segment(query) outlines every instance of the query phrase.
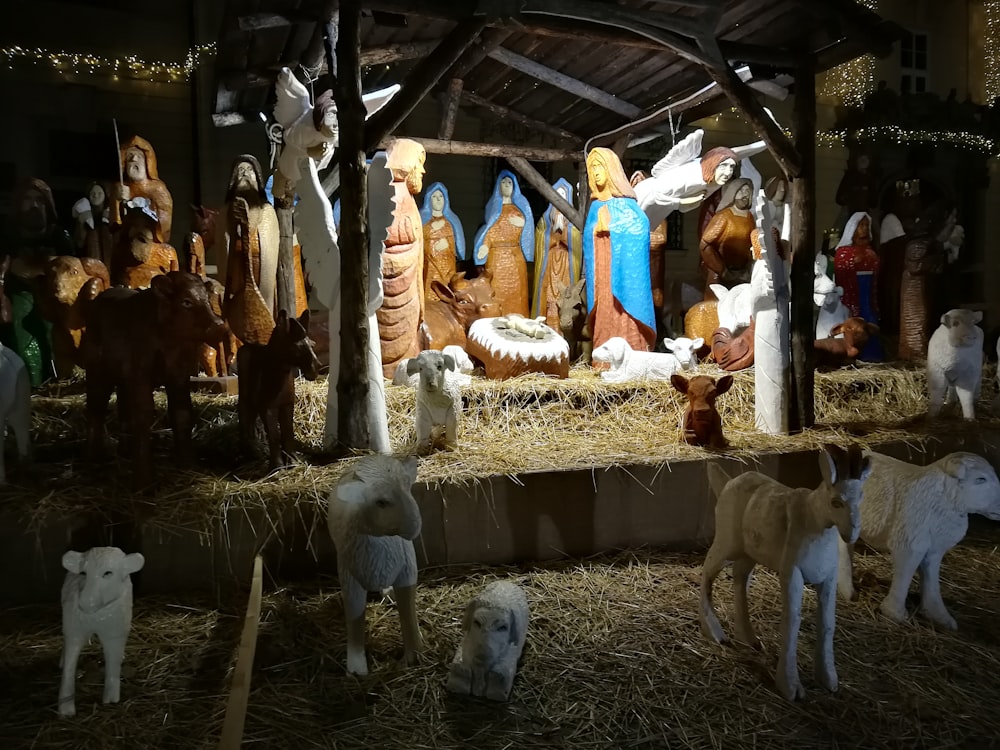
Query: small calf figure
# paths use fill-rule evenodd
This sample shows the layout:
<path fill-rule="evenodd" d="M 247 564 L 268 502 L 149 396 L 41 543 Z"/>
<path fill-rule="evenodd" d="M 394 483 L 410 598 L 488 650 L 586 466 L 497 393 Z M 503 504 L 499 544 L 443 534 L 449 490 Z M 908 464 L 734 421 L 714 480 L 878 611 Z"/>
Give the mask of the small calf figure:
<path fill-rule="evenodd" d="M 813 341 L 817 366 L 839 367 L 853 364 L 866 346 L 871 337 L 878 335 L 879 327 L 859 317 L 852 317 L 840 324 L 833 326 L 828 333 L 832 337 L 836 337 L 843 333 L 843 338 L 827 338 Z"/>
<path fill-rule="evenodd" d="M 893 564 L 893 580 L 889 591 L 880 606 L 881 613 L 896 623 L 906 620 L 906 597 L 915 571 L 920 570 L 921 610 L 933 623 L 953 631 L 958 627 L 941 598 L 939 577 L 942 557 L 966 535 L 969 513 L 979 513 L 992 520 L 1000 520 L 1000 482 L 990 463 L 974 453 L 955 452 L 927 466 L 916 466 L 884 455 L 869 454 L 873 471 L 864 488 L 864 500 L 861 505 L 861 540 L 879 551 L 891 553 Z M 842 598 L 856 599 L 852 578 L 853 545 L 841 544 L 839 590 Z"/>
<path fill-rule="evenodd" d="M 980 394 L 983 363 L 983 349 L 984 333 L 977 324 L 982 320 L 982 312 L 962 309 L 953 309 L 941 316 L 941 324 L 933 333 L 928 345 L 927 376 L 929 399 L 928 415 L 932 417 L 938 416 L 945 402 L 957 396 L 965 419 L 975 420 L 975 402 Z"/>
<path fill-rule="evenodd" d="M 26 460 L 30 456 L 31 392 L 30 375 L 24 362 L 14 350 L 0 344 L 0 441 L 6 433 L 6 427 L 10 426 L 16 437 L 18 455 L 21 460 Z M 0 443 L 0 484 L 6 483 L 5 463 L 2 443 Z"/>
<path fill-rule="evenodd" d="M 447 689 L 451 692 L 502 701 L 508 699 L 526 639 L 529 611 L 526 595 L 521 587 L 508 581 L 494 581 L 467 604 L 463 620 L 463 640 L 450 667 Z"/>
<path fill-rule="evenodd" d="M 690 370 L 697 366 L 698 362 L 698 352 L 704 347 L 704 339 L 700 338 L 691 339 L 686 337 L 679 337 L 675 339 L 669 338 L 664 338 L 662 342 L 668 353 L 671 353 L 677 359 L 680 370 Z"/>
<path fill-rule="evenodd" d="M 832 445 L 819 452 L 823 481 L 816 490 L 792 489 L 758 472 L 747 472 L 731 479 L 716 463 L 708 464 L 709 479 L 717 498 L 715 538 L 703 565 L 699 622 L 704 636 L 718 643 L 727 640 L 712 602 L 712 584 L 721 571 L 732 562 L 737 639 L 759 647 L 750 621 L 747 598 L 752 571 L 758 563 L 778 573 L 782 590 L 782 648 L 775 679 L 780 694 L 790 702 L 805 695 L 797 669 L 797 644 L 804 582 L 817 586 L 818 610 L 814 668 L 817 681 L 831 692 L 838 688 L 833 649 L 837 584 L 838 536 L 852 544 L 860 534 L 862 486 L 870 471 L 870 462 L 856 445 L 844 450 Z"/>
<path fill-rule="evenodd" d="M 688 398 L 688 403 L 682 417 L 682 425 L 685 441 L 692 445 L 705 446 L 719 449 L 727 447 L 728 443 L 723 433 L 721 417 L 715 407 L 716 398 L 725 393 L 732 387 L 734 380 L 732 375 L 721 376 L 717 381 L 709 376 L 702 375 L 694 376 L 689 380 L 675 372 L 671 377 L 671 382 L 674 387 Z"/>
<path fill-rule="evenodd" d="M 415 420 L 419 451 L 430 451 L 433 446 L 433 431 L 435 427 L 444 427 L 446 448 L 451 449 L 457 447 L 457 426 L 462 404 L 459 384 L 445 376 L 447 371 L 455 371 L 455 361 L 451 356 L 435 350 L 425 350 L 407 362 L 406 371 L 409 376 L 419 373 L 419 383 L 417 387 Z"/>
<path fill-rule="evenodd" d="M 592 361 L 609 364 L 609 369 L 600 373 L 602 378 L 607 382 L 619 383 L 634 380 L 665 380 L 670 378 L 672 374 L 682 368 L 679 359 L 673 353 L 637 351 L 632 349 L 628 342 L 622 337 L 612 337 L 592 351 Z"/>
<path fill-rule="evenodd" d="M 363 456 L 340 480 L 330 496 L 328 510 L 328 528 L 337 551 L 337 567 L 342 589 L 347 631 L 347 673 L 368 675 L 365 647 L 366 629 L 365 621 L 366 593 L 392 587 L 400 618 L 405 664 L 415 664 L 422 646 L 415 605 L 417 566 L 413 541 L 421 531 L 421 515 L 410 488 L 416 480 L 418 463 L 415 457 L 400 460 L 384 454 Z"/>
<path fill-rule="evenodd" d="M 263 423 L 269 447 L 269 472 L 282 465 L 282 454 L 289 457 L 294 451 L 295 369 L 300 370 L 304 378 L 313 382 L 318 376 L 319 364 L 308 336 L 310 311 L 306 310 L 298 319 L 289 317 L 283 308 L 278 314 L 276 325 L 266 345 L 248 343 L 239 349 L 237 356 L 240 383 L 238 407 L 241 447 L 247 455 L 253 452 L 254 434 L 258 418 Z"/>
<path fill-rule="evenodd" d="M 86 552 L 68 551 L 63 555 L 62 565 L 68 571 L 61 592 L 64 649 L 61 658 L 62 676 L 59 693 L 59 714 L 67 717 L 75 715 L 75 682 L 78 659 L 82 649 L 93 635 L 97 636 L 102 646 L 105 666 L 103 703 L 118 703 L 120 698 L 120 677 L 126 642 L 131 628 L 133 596 L 130 575 L 142 569 L 145 559 L 140 553 L 126 554 L 116 547 L 95 547 Z"/>

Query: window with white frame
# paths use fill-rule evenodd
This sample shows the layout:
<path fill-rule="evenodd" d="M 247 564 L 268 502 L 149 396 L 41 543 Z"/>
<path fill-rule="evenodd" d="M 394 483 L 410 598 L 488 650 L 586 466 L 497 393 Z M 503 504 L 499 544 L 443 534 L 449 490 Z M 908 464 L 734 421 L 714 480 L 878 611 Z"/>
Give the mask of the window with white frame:
<path fill-rule="evenodd" d="M 928 91 L 928 36 L 926 32 L 906 31 L 900 42 L 900 93 L 922 93 Z"/>

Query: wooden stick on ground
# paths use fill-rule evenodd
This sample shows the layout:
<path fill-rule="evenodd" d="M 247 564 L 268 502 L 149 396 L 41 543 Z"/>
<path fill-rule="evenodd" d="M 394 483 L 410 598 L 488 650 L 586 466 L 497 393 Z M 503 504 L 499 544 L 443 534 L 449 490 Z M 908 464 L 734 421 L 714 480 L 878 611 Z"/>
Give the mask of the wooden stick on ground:
<path fill-rule="evenodd" d="M 252 669 L 255 653 L 262 597 L 262 556 L 256 555 L 254 561 L 254 567 L 248 604 L 237 656 L 236 664 L 233 674 L 221 738 L 218 746 L 219 750 L 237 750 L 241 746 L 251 681 Z"/>

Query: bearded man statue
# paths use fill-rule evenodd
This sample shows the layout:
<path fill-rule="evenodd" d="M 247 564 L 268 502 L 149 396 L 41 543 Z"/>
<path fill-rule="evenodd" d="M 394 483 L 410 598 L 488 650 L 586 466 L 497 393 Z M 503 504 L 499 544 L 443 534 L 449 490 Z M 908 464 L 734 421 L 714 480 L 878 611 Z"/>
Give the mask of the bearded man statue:
<path fill-rule="evenodd" d="M 158 178 L 157 160 L 152 145 L 146 140 L 138 136 L 134 136 L 121 147 L 120 156 L 124 182 L 115 184 L 110 215 L 113 228 L 117 230 L 124 221 L 126 207 L 122 205 L 136 201 L 140 208 L 144 201 L 158 216 L 158 230 L 156 242 L 169 243 L 172 221 L 173 199 L 164 182 Z"/>

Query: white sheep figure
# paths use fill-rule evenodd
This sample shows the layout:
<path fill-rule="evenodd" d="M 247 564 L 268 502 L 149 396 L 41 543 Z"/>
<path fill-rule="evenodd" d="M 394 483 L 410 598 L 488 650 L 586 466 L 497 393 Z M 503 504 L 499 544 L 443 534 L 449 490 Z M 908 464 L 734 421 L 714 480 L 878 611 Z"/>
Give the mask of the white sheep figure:
<path fill-rule="evenodd" d="M 601 372 L 601 377 L 605 382 L 619 383 L 631 380 L 669 380 L 672 374 L 682 368 L 678 359 L 673 353 L 635 351 L 623 337 L 612 337 L 592 351 L 592 360 L 609 364 L 609 369 Z"/>
<path fill-rule="evenodd" d="M 819 340 L 831 337 L 831 330 L 836 326 L 846 321 L 851 316 L 848 310 L 842 302 L 843 290 L 842 286 L 834 286 L 824 294 L 814 292 L 814 301 L 818 306 L 818 311 L 815 338 Z M 833 338 L 843 338 L 843 333 L 839 333 Z"/>
<path fill-rule="evenodd" d="M 698 362 L 698 358 L 696 353 L 704 344 L 704 339 L 701 337 L 694 339 L 683 337 L 679 337 L 675 339 L 664 338 L 663 343 L 668 353 L 672 354 L 678 361 L 678 368 L 682 370 L 690 370 L 697 366 Z"/>
<path fill-rule="evenodd" d="M 62 671 L 58 709 L 60 715 L 70 717 L 75 715 L 75 684 L 78 659 L 83 648 L 95 634 L 102 645 L 105 667 L 103 697 L 104 704 L 119 702 L 121 668 L 126 644 L 131 627 L 133 602 L 131 574 L 142 570 L 145 558 L 139 553 L 126 554 L 118 547 L 95 547 L 85 552 L 69 551 L 63 555 L 62 565 L 68 571 L 61 592 L 64 646 L 60 663 Z"/>
<path fill-rule="evenodd" d="M 451 356 L 455 363 L 455 371 L 446 371 L 446 377 L 456 382 L 460 385 L 469 385 L 472 381 L 471 373 L 474 369 L 474 364 L 463 347 L 456 345 L 447 345 L 440 351 L 444 354 Z M 394 385 L 408 385 L 415 388 L 419 382 L 419 374 L 408 375 L 406 369 L 409 359 L 405 358 L 399 362 L 392 381 Z"/>
<path fill-rule="evenodd" d="M 5 434 L 6 426 L 10 426 L 16 436 L 18 456 L 23 460 L 30 456 L 31 389 L 29 373 L 25 364 L 21 357 L 11 349 L 0 344 L 0 441 Z M 2 442 L 0 444 L 0 484 L 6 483 L 6 473 Z"/>
<path fill-rule="evenodd" d="M 408 375 L 419 374 L 419 383 L 417 387 L 415 419 L 419 451 L 428 451 L 434 446 L 433 432 L 435 427 L 444 426 L 446 448 L 451 449 L 457 447 L 457 428 L 462 402 L 459 384 L 446 376 L 446 372 L 455 370 L 455 360 L 450 355 L 434 350 L 423 350 L 418 356 L 407 361 L 406 368 Z"/>
<path fill-rule="evenodd" d="M 447 689 L 451 692 L 502 701 L 508 700 L 526 638 L 530 609 L 522 587 L 508 581 L 496 581 L 490 584 L 467 604 L 463 619 L 463 640 L 450 667 Z"/>
<path fill-rule="evenodd" d="M 743 283 L 728 289 L 722 284 L 711 284 L 710 288 L 718 300 L 717 310 L 720 328 L 726 328 L 735 335 L 750 326 L 752 315 L 753 296 L 750 283 Z"/>
<path fill-rule="evenodd" d="M 920 570 L 921 610 L 929 620 L 947 629 L 958 629 L 941 598 L 939 576 L 943 556 L 964 538 L 968 525 L 968 513 L 979 513 L 992 520 L 1000 520 L 1000 483 L 993 468 L 984 458 L 970 452 L 956 452 L 926 466 L 917 466 L 883 455 L 871 454 L 872 476 L 865 484 L 861 508 L 862 526 L 860 539 L 878 551 L 892 553 L 893 577 L 890 589 L 880 606 L 881 613 L 895 622 L 904 622 L 906 618 L 906 597 L 915 571 Z M 856 598 L 852 577 L 853 546 L 841 543 L 839 587 L 840 595 L 847 600 Z"/>
<path fill-rule="evenodd" d="M 870 469 L 869 460 L 856 445 L 846 451 L 836 446 L 828 446 L 818 454 L 823 480 L 816 490 L 790 488 L 758 472 L 746 472 L 732 479 L 715 462 L 708 465 L 708 478 L 717 497 L 715 538 L 703 565 L 699 621 L 704 635 L 719 644 L 726 639 L 712 602 L 713 581 L 731 561 L 735 597 L 735 623 L 737 639 L 759 648 L 749 617 L 747 598 L 751 573 L 758 563 L 778 573 L 782 592 L 782 648 L 775 679 L 780 694 L 790 702 L 805 696 L 797 669 L 797 643 L 804 583 L 816 585 L 818 604 L 814 673 L 819 684 L 833 692 L 838 687 L 833 648 L 838 567 L 838 536 L 853 544 L 861 528 L 862 487 Z"/>
<path fill-rule="evenodd" d="M 977 325 L 982 319 L 982 312 L 962 309 L 953 309 L 941 316 L 941 324 L 933 333 L 928 344 L 927 375 L 929 401 L 928 414 L 932 417 L 938 416 L 945 401 L 957 396 L 964 418 L 968 420 L 975 420 L 975 403 L 980 393 L 983 363 L 983 330 Z"/>
<path fill-rule="evenodd" d="M 380 592 L 391 586 L 400 616 L 404 664 L 416 664 L 422 645 L 416 612 L 417 565 L 413 541 L 421 532 L 421 514 L 410 489 L 416 480 L 418 462 L 414 456 L 401 460 L 385 454 L 363 456 L 339 481 L 329 499 L 328 528 L 337 551 L 337 563 L 345 613 L 347 636 L 346 666 L 349 674 L 368 675 L 368 667 L 365 652 L 366 629 L 365 616 L 367 591 Z"/>

